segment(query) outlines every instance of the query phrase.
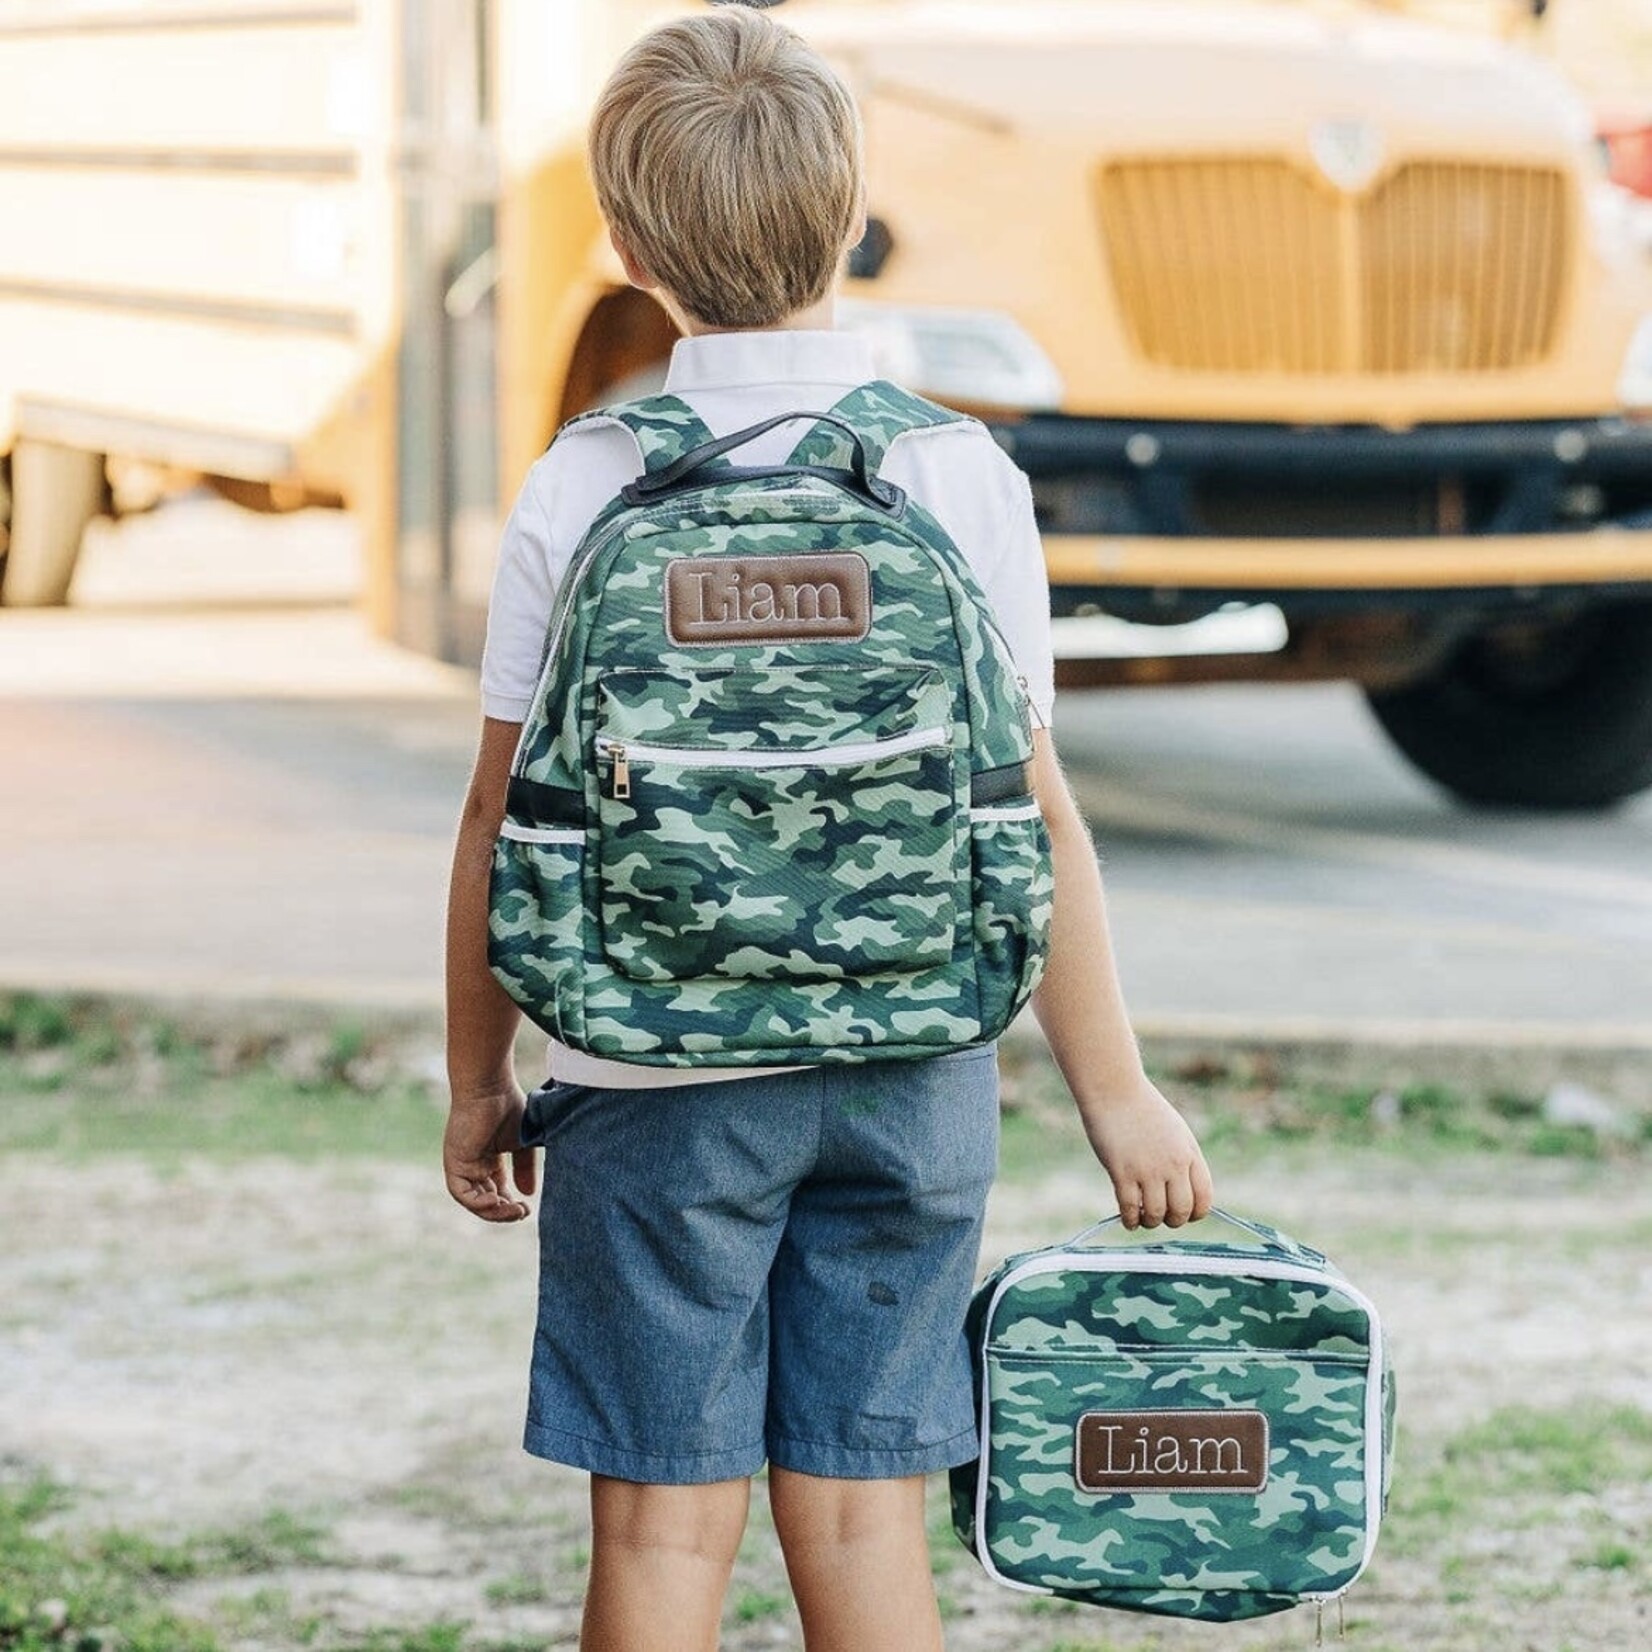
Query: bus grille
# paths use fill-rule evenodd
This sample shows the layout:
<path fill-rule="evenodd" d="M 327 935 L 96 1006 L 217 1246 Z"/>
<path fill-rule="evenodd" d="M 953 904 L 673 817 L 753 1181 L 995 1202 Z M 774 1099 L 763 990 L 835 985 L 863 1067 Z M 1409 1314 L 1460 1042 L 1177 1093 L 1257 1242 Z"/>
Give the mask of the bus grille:
<path fill-rule="evenodd" d="M 1553 348 L 1563 301 L 1571 229 L 1565 174 L 1555 169 L 1448 162 L 1410 162 L 1363 196 L 1347 196 L 1280 158 L 1238 158 L 1113 162 L 1097 174 L 1098 203 L 1107 256 L 1127 331 L 1139 355 L 1158 365 L 1195 371 L 1302 375 L 1473 373 L 1521 368 L 1542 361 Z"/>

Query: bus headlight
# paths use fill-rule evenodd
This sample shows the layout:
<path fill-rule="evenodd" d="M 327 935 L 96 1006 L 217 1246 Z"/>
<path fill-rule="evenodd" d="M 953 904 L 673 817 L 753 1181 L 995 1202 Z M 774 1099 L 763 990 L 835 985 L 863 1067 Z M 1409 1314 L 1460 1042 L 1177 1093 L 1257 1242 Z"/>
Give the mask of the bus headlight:
<path fill-rule="evenodd" d="M 1060 407 L 1065 392 L 1059 372 L 1035 340 L 1010 316 L 999 311 L 888 304 L 840 298 L 836 311 L 839 325 L 868 337 L 880 373 L 904 385 L 935 397 L 1008 408 L 1051 411 Z"/>
<path fill-rule="evenodd" d="M 1619 400 L 1626 409 L 1643 412 L 1652 411 L 1652 313 L 1641 319 L 1631 340 L 1618 383 Z"/>

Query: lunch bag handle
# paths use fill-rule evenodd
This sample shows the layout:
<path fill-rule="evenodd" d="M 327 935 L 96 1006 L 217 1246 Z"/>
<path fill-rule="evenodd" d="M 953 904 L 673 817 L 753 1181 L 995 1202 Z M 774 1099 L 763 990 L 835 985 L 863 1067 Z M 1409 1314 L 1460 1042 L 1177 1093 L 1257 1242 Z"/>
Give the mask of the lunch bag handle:
<path fill-rule="evenodd" d="M 1264 1248 L 1279 1254 L 1291 1257 L 1306 1255 L 1323 1262 L 1323 1255 L 1312 1248 L 1286 1239 L 1275 1230 L 1237 1215 L 1221 1207 L 1213 1207 L 1210 1216 L 1248 1233 L 1260 1241 Z M 1071 1248 L 1083 1245 L 1102 1230 L 1122 1223 L 1122 1217 L 1113 1214 L 1091 1225 L 1057 1248 Z"/>

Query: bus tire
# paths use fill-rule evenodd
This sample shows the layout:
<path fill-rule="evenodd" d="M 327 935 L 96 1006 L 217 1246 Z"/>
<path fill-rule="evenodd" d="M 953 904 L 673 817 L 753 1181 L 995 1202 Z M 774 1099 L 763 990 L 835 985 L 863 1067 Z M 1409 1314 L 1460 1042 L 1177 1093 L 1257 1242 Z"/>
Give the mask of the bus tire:
<path fill-rule="evenodd" d="M 0 602 L 15 608 L 61 606 L 67 601 L 84 530 L 106 507 L 107 488 L 103 455 L 20 438 L 11 457 L 12 516 L 3 573 L 0 577 Z"/>
<path fill-rule="evenodd" d="M 1470 636 L 1431 675 L 1391 691 L 1367 691 L 1368 704 L 1391 741 L 1425 774 L 1466 802 L 1559 811 L 1602 808 L 1652 786 L 1652 600 L 1597 605 L 1565 619 L 1489 628 Z"/>

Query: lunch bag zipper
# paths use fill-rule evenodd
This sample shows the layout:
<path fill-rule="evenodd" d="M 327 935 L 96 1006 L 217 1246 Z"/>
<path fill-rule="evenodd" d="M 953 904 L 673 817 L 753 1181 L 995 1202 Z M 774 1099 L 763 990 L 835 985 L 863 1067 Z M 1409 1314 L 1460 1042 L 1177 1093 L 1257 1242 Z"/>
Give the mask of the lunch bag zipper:
<path fill-rule="evenodd" d="M 1247 1348 L 1237 1353 L 1224 1351 L 1214 1346 L 1200 1348 L 1157 1345 L 1116 1345 L 1094 1349 L 1063 1346 L 1023 1347 L 988 1343 L 984 1352 L 997 1359 L 1094 1363 L 1140 1361 L 1145 1363 L 1208 1359 L 1233 1363 L 1287 1363 L 1299 1361 L 1330 1365 L 1365 1366 L 1368 1362 L 1363 1355 L 1351 1353 L 1330 1353 L 1299 1349 L 1269 1349 Z"/>

